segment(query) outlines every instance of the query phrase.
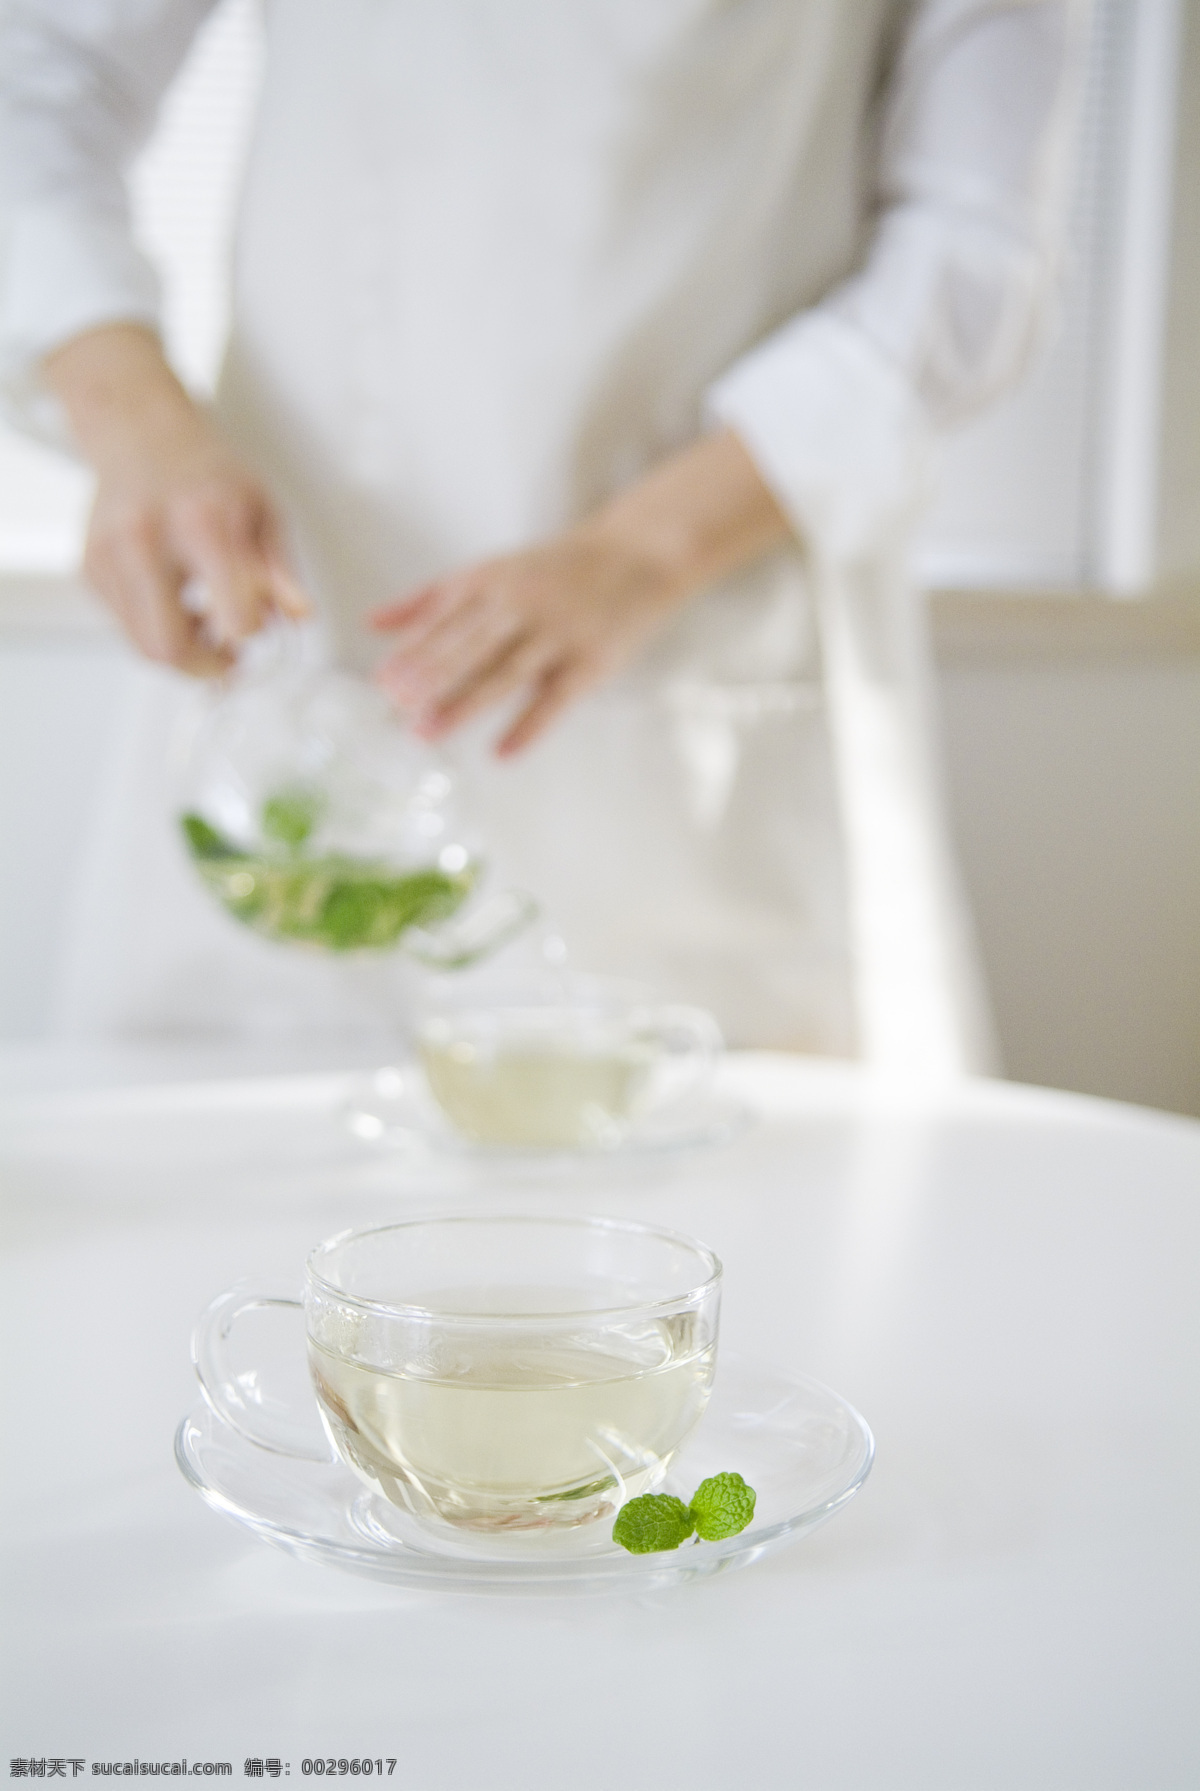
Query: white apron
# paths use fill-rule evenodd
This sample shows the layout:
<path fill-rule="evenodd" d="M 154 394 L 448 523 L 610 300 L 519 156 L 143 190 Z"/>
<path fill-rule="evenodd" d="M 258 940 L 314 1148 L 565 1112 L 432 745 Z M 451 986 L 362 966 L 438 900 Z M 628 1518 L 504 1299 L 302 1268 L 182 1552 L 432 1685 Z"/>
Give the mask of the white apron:
<path fill-rule="evenodd" d="M 846 276 L 863 253 L 873 104 L 902 6 L 895 0 L 573 0 L 278 0 L 269 8 L 266 82 L 237 238 L 232 335 L 219 401 L 224 422 L 280 493 L 336 659 L 365 671 L 383 648 L 359 626 L 364 611 L 439 571 L 542 537 L 577 517 L 704 428 L 704 390 L 759 339 Z M 631 672 L 581 703 L 529 754 L 500 766 L 485 751 L 496 720 L 454 749 L 498 874 L 536 892 L 583 968 L 632 974 L 715 1009 L 732 1042 L 860 1055 L 913 1068 L 954 1070 L 984 1051 L 977 992 L 925 762 L 921 630 L 906 578 L 904 539 L 890 539 L 853 567 L 824 567 L 789 549 L 695 601 Z M 77 942 L 62 1011 L 73 1032 L 354 1026 L 363 1011 L 336 974 L 246 934 L 205 904 L 167 836 L 139 849 L 132 835 L 170 799 L 160 746 L 174 692 L 147 673 L 146 715 L 127 747 L 126 850 L 91 915 L 124 913 L 128 949 Z"/>

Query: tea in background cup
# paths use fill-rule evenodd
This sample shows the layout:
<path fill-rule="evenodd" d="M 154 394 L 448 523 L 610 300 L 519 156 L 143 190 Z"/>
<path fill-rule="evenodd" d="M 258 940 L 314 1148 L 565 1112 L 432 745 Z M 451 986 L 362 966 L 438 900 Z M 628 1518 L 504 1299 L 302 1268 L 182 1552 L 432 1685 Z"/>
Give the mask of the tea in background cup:
<path fill-rule="evenodd" d="M 561 978 L 542 986 L 500 994 L 489 1000 L 448 1000 L 430 1006 L 418 1029 L 417 1048 L 428 1086 L 445 1117 L 461 1135 L 479 1144 L 539 1148 L 586 1148 L 617 1143 L 637 1116 L 693 1094 L 708 1082 L 724 1045 L 714 1017 L 697 1008 L 657 1003 L 630 985 L 583 978 Z"/>
<path fill-rule="evenodd" d="M 424 1522 L 469 1532 L 570 1531 L 612 1513 L 628 1498 L 655 1486 L 706 1407 L 715 1365 L 722 1265 L 704 1245 L 678 1234 L 607 1218 L 461 1217 L 412 1220 L 334 1238 L 311 1252 L 306 1269 L 304 1307 L 309 1365 L 323 1426 L 338 1456 L 384 1498 Z M 298 1454 L 282 1433 L 259 1437 L 248 1423 L 243 1388 L 228 1368 L 224 1342 L 242 1314 L 272 1302 L 235 1292 L 214 1303 L 198 1328 L 193 1355 L 209 1402 L 236 1429 L 271 1448 Z"/>

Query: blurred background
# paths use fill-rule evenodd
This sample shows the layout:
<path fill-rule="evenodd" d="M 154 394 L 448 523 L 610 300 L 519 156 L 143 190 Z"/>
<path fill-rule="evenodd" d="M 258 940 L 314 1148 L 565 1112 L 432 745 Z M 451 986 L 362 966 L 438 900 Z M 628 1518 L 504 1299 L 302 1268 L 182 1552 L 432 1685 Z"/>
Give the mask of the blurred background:
<path fill-rule="evenodd" d="M 922 550 L 938 659 L 945 771 L 952 824 L 972 901 L 1008 1074 L 1016 1078 L 1200 1115 L 1200 0 L 1098 0 L 1070 258 L 1057 333 L 1014 398 L 948 442 Z M 90 493 L 89 476 L 60 457 L 0 430 L 0 1042 L 36 1041 L 46 1037 L 65 909 L 108 756 L 119 751 L 129 663 L 124 646 L 75 579 Z M 134 176 L 139 233 L 164 270 L 170 349 L 196 387 L 212 385 L 224 335 L 223 267 L 261 54 L 256 0 L 223 0 L 195 47 Z"/>

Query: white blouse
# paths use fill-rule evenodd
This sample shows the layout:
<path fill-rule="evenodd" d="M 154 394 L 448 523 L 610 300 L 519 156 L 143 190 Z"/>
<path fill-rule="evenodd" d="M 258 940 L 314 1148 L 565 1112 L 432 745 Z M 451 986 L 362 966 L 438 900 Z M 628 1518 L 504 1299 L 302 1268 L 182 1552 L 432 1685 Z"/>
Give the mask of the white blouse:
<path fill-rule="evenodd" d="M 927 0 L 895 9 L 872 187 L 873 224 L 858 269 L 735 361 L 707 390 L 707 412 L 737 428 L 771 485 L 812 545 L 835 557 L 861 549 L 910 498 L 915 454 L 928 430 L 968 416 L 1016 380 L 1045 324 L 1059 263 L 1086 0 Z M 153 126 L 158 103 L 214 0 L 8 0 L 0 26 L 0 381 L 9 413 L 29 427 L 53 417 L 36 373 L 40 356 L 83 330 L 114 319 L 159 320 L 158 280 L 132 238 L 124 171 Z M 595 6 L 580 5 L 580 36 L 594 27 Z M 680 9 L 637 0 L 647 14 Z"/>

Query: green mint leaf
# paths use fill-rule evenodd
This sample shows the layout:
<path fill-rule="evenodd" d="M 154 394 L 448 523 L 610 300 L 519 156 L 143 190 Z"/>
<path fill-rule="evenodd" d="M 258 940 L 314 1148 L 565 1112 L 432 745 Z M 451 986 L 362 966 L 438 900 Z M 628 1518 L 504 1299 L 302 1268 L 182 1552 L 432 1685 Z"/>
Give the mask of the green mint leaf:
<path fill-rule="evenodd" d="M 693 1497 L 690 1507 L 698 1537 L 707 1541 L 719 1540 L 738 1534 L 748 1526 L 754 1515 L 757 1494 L 738 1473 L 724 1472 L 704 1480 Z"/>
<path fill-rule="evenodd" d="M 452 875 L 435 868 L 404 872 L 387 865 L 337 856 L 281 859 L 235 852 L 232 848 L 214 848 L 202 840 L 198 849 L 183 817 L 196 868 L 210 890 L 235 918 L 271 939 L 308 945 L 336 952 L 363 949 L 390 949 L 410 928 L 433 926 L 452 915 L 470 893 L 477 875 L 474 865 Z"/>
<path fill-rule="evenodd" d="M 320 816 L 324 803 L 320 792 L 310 789 L 296 788 L 278 792 L 264 801 L 261 813 L 261 830 L 265 837 L 279 842 L 294 850 L 299 849 L 310 836 Z"/>
<path fill-rule="evenodd" d="M 180 816 L 180 824 L 189 850 L 195 859 L 209 861 L 241 857 L 239 849 L 231 843 L 205 820 L 195 813 L 186 813 Z"/>
<path fill-rule="evenodd" d="M 452 913 L 464 897 L 461 882 L 438 870 L 413 873 L 400 877 L 335 881 L 321 909 L 318 938 L 331 949 L 340 950 L 391 945 L 409 927 L 433 924 Z"/>
<path fill-rule="evenodd" d="M 641 1554 L 675 1549 L 692 1534 L 694 1523 L 691 1511 L 675 1496 L 662 1494 L 644 1494 L 629 1501 L 618 1513 L 613 1529 L 613 1539 L 630 1553 Z"/>

